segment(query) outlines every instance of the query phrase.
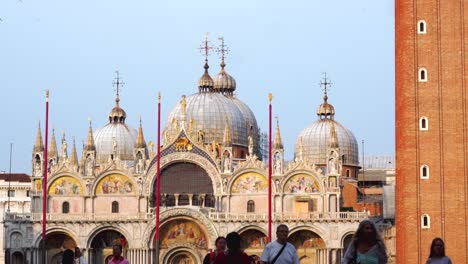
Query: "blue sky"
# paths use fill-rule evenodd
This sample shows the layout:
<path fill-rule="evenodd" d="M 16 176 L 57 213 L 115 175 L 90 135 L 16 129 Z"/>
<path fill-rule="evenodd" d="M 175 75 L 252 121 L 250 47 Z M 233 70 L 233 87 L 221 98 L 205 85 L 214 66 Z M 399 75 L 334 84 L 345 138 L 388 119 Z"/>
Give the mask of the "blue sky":
<path fill-rule="evenodd" d="M 267 93 L 273 93 L 274 114 L 279 116 L 287 159 L 292 159 L 295 139 L 301 130 L 316 120 L 316 108 L 322 101 L 322 91 L 319 85 L 323 72 L 327 72 L 333 83 L 328 99 L 336 108 L 335 119 L 353 131 L 359 143 L 363 138 L 366 142 L 365 154 L 394 155 L 394 8 L 392 0 L 322 1 L 293 0 L 287 1 L 199 1 L 103 0 L 99 1 L 83 0 L 1 0 L 0 5 L 0 86 L 1 98 L 0 111 L 3 127 L 0 131 L 0 170 L 8 171 L 10 142 L 14 143 L 12 171 L 31 173 L 31 153 L 39 120 L 44 124 L 44 90 L 51 89 L 50 126 L 55 128 L 58 134 L 65 131 L 69 145 L 74 136 L 79 149 L 87 134 L 88 118 L 92 118 L 94 130 L 107 124 L 107 115 L 114 105 L 115 92 L 112 83 L 118 69 L 125 84 L 121 93 L 121 105 L 127 113 L 127 124 L 136 128 L 141 114 L 146 141 L 156 138 L 156 93 L 161 90 L 163 98 L 163 125 L 166 116 L 183 94 L 189 95 L 197 92 L 197 81 L 202 74 L 204 59 L 198 50 L 206 32 L 210 32 L 210 38 L 216 45 L 218 36 L 223 36 L 231 51 L 226 60 L 227 70 L 237 81 L 237 97 L 247 103 L 255 114 L 262 130 L 267 131 Z M 213 77 L 219 70 L 219 57 L 214 53 L 210 58 L 210 72 Z"/>

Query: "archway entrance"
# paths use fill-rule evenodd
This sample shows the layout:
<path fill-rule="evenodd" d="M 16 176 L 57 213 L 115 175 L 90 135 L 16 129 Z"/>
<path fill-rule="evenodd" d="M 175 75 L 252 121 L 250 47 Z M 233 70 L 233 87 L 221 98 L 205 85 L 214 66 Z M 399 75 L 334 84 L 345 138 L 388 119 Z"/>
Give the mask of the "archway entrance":
<path fill-rule="evenodd" d="M 23 258 L 23 254 L 20 252 L 14 252 L 12 256 L 12 264 L 23 264 L 24 262 Z"/>
<path fill-rule="evenodd" d="M 252 255 L 261 256 L 262 253 L 264 248 L 267 243 L 268 240 L 266 235 L 262 232 L 258 230 L 253 229 L 249 229 L 240 233 L 243 243 L 242 247 L 246 250 L 245 251 L 248 255 Z"/>
<path fill-rule="evenodd" d="M 213 184 L 211 179 L 207 172 L 201 167 L 193 163 L 180 162 L 169 165 L 161 170 L 161 200 L 160 205 L 164 207 L 181 206 L 215 207 L 215 201 L 214 197 Z M 150 203 L 151 208 L 155 206 L 155 195 L 156 183 L 154 181 Z"/>
<path fill-rule="evenodd" d="M 197 258 L 194 254 L 188 251 L 184 250 L 180 251 L 179 251 L 168 257 L 168 258 L 166 263 L 171 264 L 196 264 L 198 263 Z"/>
<path fill-rule="evenodd" d="M 290 235 L 288 238 L 288 242 L 292 243 L 296 247 L 298 256 L 301 264 L 314 264 L 318 262 L 316 262 L 317 256 L 317 250 L 326 248 L 325 242 L 320 236 L 313 232 L 308 230 L 298 230 Z"/>
<path fill-rule="evenodd" d="M 108 259 L 112 254 L 112 247 L 114 244 L 118 244 L 122 245 L 124 257 L 126 253 L 126 248 L 128 248 L 128 244 L 127 240 L 124 235 L 117 231 L 111 230 L 104 230 L 97 234 L 93 239 L 91 243 L 90 254 L 89 258 L 91 259 L 90 263 L 100 264 L 104 264 L 108 263 Z"/>
<path fill-rule="evenodd" d="M 64 249 L 70 249 L 74 251 L 77 244 L 75 240 L 72 237 L 65 233 L 59 232 L 54 232 L 46 235 L 46 255 L 47 263 L 52 264 L 62 264 L 62 257 Z M 43 248 L 42 247 L 43 242 L 41 240 L 39 248 Z"/>
<path fill-rule="evenodd" d="M 348 247 L 351 242 L 353 237 L 353 233 L 349 234 L 348 234 L 343 238 L 342 242 L 343 252 L 343 256 L 346 251 Z"/>

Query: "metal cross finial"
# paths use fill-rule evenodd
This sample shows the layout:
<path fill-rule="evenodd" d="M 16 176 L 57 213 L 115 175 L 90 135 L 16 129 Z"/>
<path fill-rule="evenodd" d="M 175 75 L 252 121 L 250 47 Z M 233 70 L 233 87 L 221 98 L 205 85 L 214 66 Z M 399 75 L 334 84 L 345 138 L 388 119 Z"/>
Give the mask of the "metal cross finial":
<path fill-rule="evenodd" d="M 326 100 L 328 98 L 327 93 L 329 89 L 329 87 L 333 86 L 332 85 L 332 83 L 327 77 L 327 73 L 325 72 L 324 71 L 323 76 L 324 74 L 323 81 L 320 82 L 320 86 L 323 86 L 322 90 L 324 91 L 324 99 Z"/>
<path fill-rule="evenodd" d="M 208 40 L 209 32 L 206 32 L 205 39 L 205 41 L 200 45 L 199 49 L 201 53 L 205 55 L 205 62 L 208 62 L 208 57 L 211 50 L 213 50 L 213 48 L 214 47 L 210 46 L 210 41 Z"/>
<path fill-rule="evenodd" d="M 119 97 L 119 93 L 121 89 L 121 88 L 124 84 L 123 80 L 122 82 L 119 75 L 119 71 L 117 69 L 116 73 L 116 77 L 114 83 L 113 81 L 113 85 L 117 86 L 116 87 L 116 94 L 117 98 Z"/>
<path fill-rule="evenodd" d="M 225 55 L 229 54 L 230 50 L 229 49 L 224 43 L 224 38 L 222 37 L 217 38 L 221 41 L 220 47 L 216 48 L 216 52 L 219 54 L 221 54 L 221 66 L 223 69 L 225 65 L 224 61 L 225 57 Z"/>

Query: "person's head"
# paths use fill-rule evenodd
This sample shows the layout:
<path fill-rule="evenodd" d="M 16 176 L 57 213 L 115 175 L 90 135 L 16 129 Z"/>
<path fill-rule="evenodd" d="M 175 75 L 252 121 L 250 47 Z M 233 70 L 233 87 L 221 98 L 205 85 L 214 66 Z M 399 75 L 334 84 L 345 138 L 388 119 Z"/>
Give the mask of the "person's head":
<path fill-rule="evenodd" d="M 78 258 L 82 256 L 82 254 L 79 247 L 76 247 L 75 250 L 75 258 Z"/>
<path fill-rule="evenodd" d="M 113 248 L 113 256 L 116 257 L 120 257 L 122 253 L 122 245 L 120 244 L 114 244 L 112 250 Z"/>
<path fill-rule="evenodd" d="M 226 237 L 226 241 L 229 252 L 230 253 L 236 253 L 240 252 L 241 243 L 241 239 L 240 235 L 236 232 L 230 232 Z"/>
<path fill-rule="evenodd" d="M 215 242 L 216 250 L 219 251 L 225 251 L 226 249 L 226 238 L 222 236 L 221 236 L 219 237 L 215 240 Z"/>
<path fill-rule="evenodd" d="M 277 226 L 276 233 L 277 237 L 277 241 L 283 244 L 283 243 L 287 242 L 288 234 L 289 236 L 289 231 L 288 226 L 284 224 L 281 224 Z"/>
<path fill-rule="evenodd" d="M 62 264 L 73 264 L 74 262 L 74 252 L 70 249 L 66 249 L 63 253 L 62 260 Z"/>
<path fill-rule="evenodd" d="M 364 242 L 372 244 L 377 244 L 385 249 L 385 245 L 375 225 L 372 221 L 368 220 L 362 220 L 359 225 L 358 228 L 353 237 L 353 243 L 356 249 L 360 243 Z"/>
<path fill-rule="evenodd" d="M 444 257 L 445 255 L 445 247 L 444 242 L 441 238 L 437 237 L 435 238 L 434 238 L 431 244 L 430 254 L 429 257 Z"/>

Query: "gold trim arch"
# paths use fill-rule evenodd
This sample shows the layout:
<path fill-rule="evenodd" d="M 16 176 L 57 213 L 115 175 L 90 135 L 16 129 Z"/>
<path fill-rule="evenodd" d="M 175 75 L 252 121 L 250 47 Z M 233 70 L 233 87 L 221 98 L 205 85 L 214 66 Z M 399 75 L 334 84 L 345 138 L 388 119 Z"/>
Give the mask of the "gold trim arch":
<path fill-rule="evenodd" d="M 110 171 L 100 176 L 100 177 L 95 180 L 92 186 L 92 193 L 95 195 L 135 195 L 137 186 L 131 176 L 129 176 L 119 171 Z M 106 180 L 106 177 L 109 177 L 105 183 L 104 180 Z"/>
<path fill-rule="evenodd" d="M 84 193 L 83 182 L 81 178 L 76 175 L 72 173 L 60 173 L 48 180 L 47 187 L 47 191 L 48 195 L 57 195 L 63 196 L 74 195 L 84 195 Z M 68 178 L 72 179 L 75 183 L 78 183 L 79 193 L 71 194 L 55 194 L 55 191 L 56 190 L 52 190 L 52 187 L 59 180 L 63 179 L 64 178 Z M 71 186 L 63 186 L 63 190 L 65 191 L 69 190 L 72 191 Z M 70 189 L 66 188 L 70 187 Z M 54 193 L 50 193 L 53 191 Z"/>

